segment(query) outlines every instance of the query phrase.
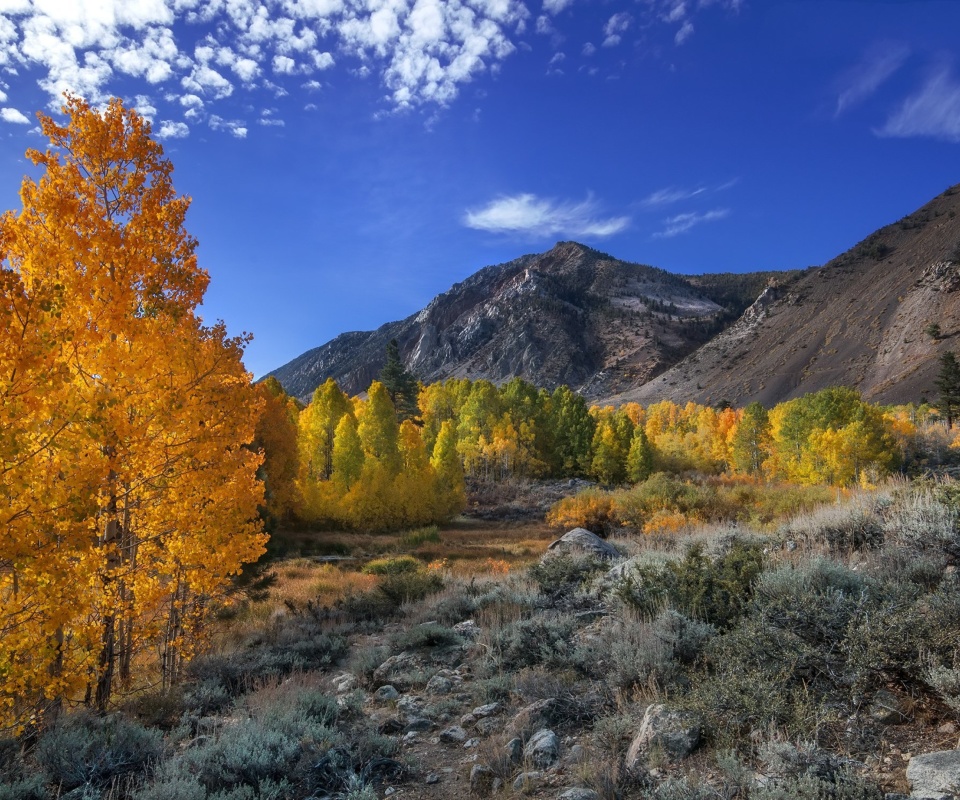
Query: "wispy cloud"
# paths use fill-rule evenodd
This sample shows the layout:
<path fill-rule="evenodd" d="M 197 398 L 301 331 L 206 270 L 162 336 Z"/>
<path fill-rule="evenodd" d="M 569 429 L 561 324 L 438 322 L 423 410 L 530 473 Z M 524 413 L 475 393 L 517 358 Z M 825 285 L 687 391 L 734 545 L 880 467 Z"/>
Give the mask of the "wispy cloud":
<path fill-rule="evenodd" d="M 480 209 L 466 211 L 462 223 L 470 228 L 497 233 L 518 234 L 540 238 L 558 235 L 605 237 L 617 234 L 629 226 L 631 220 L 625 216 L 601 218 L 597 204 L 592 197 L 578 203 L 557 201 L 525 193 L 520 195 L 499 197 Z"/>
<path fill-rule="evenodd" d="M 860 63 L 845 73 L 840 80 L 835 115 L 838 116 L 848 109 L 859 104 L 871 96 L 902 67 L 910 54 L 910 49 L 903 45 L 884 43 L 871 49 Z"/>
<path fill-rule="evenodd" d="M 17 109 L 6 107 L 1 109 L 0 110 L 0 118 L 5 122 L 15 124 L 30 124 L 30 119 Z"/>
<path fill-rule="evenodd" d="M 894 113 L 880 129 L 874 130 L 878 136 L 903 138 L 914 137 L 927 137 L 960 143 L 960 85 L 949 68 L 944 67 L 929 79 L 918 92 L 904 101 L 899 110 Z"/>
<path fill-rule="evenodd" d="M 696 226 L 706 222 L 718 221 L 727 217 L 730 213 L 729 209 L 721 208 L 702 213 L 696 212 L 684 213 L 663 220 L 664 229 L 654 234 L 654 238 L 671 238 L 687 232 Z"/>
<path fill-rule="evenodd" d="M 642 201 L 641 205 L 648 208 L 656 207 L 671 204 L 693 198 L 707 191 L 705 187 L 699 187 L 695 189 L 686 189 L 670 187 L 655 191 L 648 196 Z"/>

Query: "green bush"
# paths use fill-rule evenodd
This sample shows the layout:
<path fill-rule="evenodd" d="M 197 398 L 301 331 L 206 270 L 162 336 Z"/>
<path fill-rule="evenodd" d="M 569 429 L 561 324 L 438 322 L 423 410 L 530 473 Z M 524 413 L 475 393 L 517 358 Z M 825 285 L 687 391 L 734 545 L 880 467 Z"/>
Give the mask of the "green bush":
<path fill-rule="evenodd" d="M 523 667 L 541 665 L 559 668 L 569 667 L 575 663 L 572 637 L 576 627 L 574 619 L 567 614 L 545 613 L 532 618 L 515 620 L 490 633 L 487 658 L 496 669 L 515 670 Z"/>
<path fill-rule="evenodd" d="M 399 542 L 402 547 L 410 549 L 414 549 L 423 544 L 437 544 L 441 543 L 441 538 L 437 525 L 432 525 L 407 532 L 401 536 Z"/>
<path fill-rule="evenodd" d="M 622 600 L 635 607 L 644 615 L 652 617 L 666 607 L 674 608 L 689 617 L 703 621 L 722 629 L 730 626 L 743 612 L 752 596 L 753 588 L 763 569 L 763 554 L 759 545 L 735 540 L 724 554 L 712 560 L 698 543 L 690 546 L 682 560 L 636 566 L 614 590 Z"/>
<path fill-rule="evenodd" d="M 402 631 L 390 637 L 391 648 L 396 652 L 408 650 L 423 649 L 461 644 L 463 640 L 452 628 L 436 623 L 428 622 Z"/>
<path fill-rule="evenodd" d="M 59 791 L 70 791 L 82 786 L 100 786 L 119 776 L 142 772 L 159 759 L 162 752 L 162 737 L 158 730 L 149 730 L 120 714 L 116 714 L 101 718 L 85 711 L 63 716 L 56 725 L 41 737 L 36 748 L 35 757 L 47 784 L 59 787 Z"/>
<path fill-rule="evenodd" d="M 382 576 L 392 576 L 416 572 L 422 569 L 422 563 L 413 556 L 401 555 L 402 556 L 384 557 L 372 560 L 362 567 L 361 572 L 368 574 Z"/>
<path fill-rule="evenodd" d="M 385 575 L 375 591 L 379 592 L 397 607 L 404 603 L 416 602 L 443 589 L 443 578 L 438 572 L 429 572 L 421 570 L 416 572 L 403 572 Z"/>
<path fill-rule="evenodd" d="M 542 594 L 549 596 L 555 596 L 576 591 L 585 583 L 609 567 L 602 560 L 588 556 L 576 556 L 569 554 L 550 555 L 528 568 L 528 574 L 537 584 Z"/>

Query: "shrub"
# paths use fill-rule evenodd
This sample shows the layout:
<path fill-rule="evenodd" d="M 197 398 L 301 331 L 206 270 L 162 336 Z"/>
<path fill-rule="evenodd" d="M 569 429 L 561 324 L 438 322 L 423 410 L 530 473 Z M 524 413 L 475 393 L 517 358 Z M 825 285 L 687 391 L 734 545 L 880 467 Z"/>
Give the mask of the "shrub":
<path fill-rule="evenodd" d="M 564 498 L 552 506 L 546 516 L 547 523 L 555 527 L 568 529 L 582 527 L 599 536 L 603 536 L 617 524 L 612 494 L 596 488 L 588 488 L 571 497 Z"/>
<path fill-rule="evenodd" d="M 823 506 L 793 519 L 778 531 L 781 538 L 798 542 L 807 546 L 825 545 L 831 552 L 840 554 L 867 549 L 878 549 L 884 542 L 884 527 L 883 522 L 875 506 L 866 500 L 840 505 Z"/>
<path fill-rule="evenodd" d="M 543 614 L 532 618 L 513 621 L 490 633 L 489 649 L 487 657 L 498 669 L 515 670 L 528 666 L 542 665 L 556 667 L 566 667 L 571 665 L 574 648 L 571 641 L 575 626 L 574 618 L 560 614 Z"/>
<path fill-rule="evenodd" d="M 119 776 L 143 771 L 160 757 L 162 750 L 162 739 L 159 730 L 149 730 L 120 714 L 99 718 L 85 711 L 64 716 L 55 726 L 41 737 L 36 748 L 35 756 L 47 783 L 59 787 L 61 791 L 69 791 L 86 785 L 102 785 Z"/>
<path fill-rule="evenodd" d="M 367 574 L 383 576 L 392 576 L 416 572 L 422 568 L 421 562 L 413 556 L 404 555 L 392 557 L 385 557 L 372 560 L 362 567 L 361 571 Z"/>
<path fill-rule="evenodd" d="M 543 595 L 552 596 L 575 591 L 591 578 L 609 567 L 602 560 L 588 556 L 577 556 L 565 553 L 557 555 L 551 554 L 529 568 L 527 575 L 534 580 Z"/>
<path fill-rule="evenodd" d="M 419 546 L 426 543 L 439 544 L 442 540 L 437 526 L 433 525 L 426 527 L 420 528 L 407 532 L 400 537 L 399 542 L 402 547 L 410 549 L 414 549 Z"/>
<path fill-rule="evenodd" d="M 417 649 L 427 649 L 435 647 L 462 644 L 462 639 L 453 629 L 443 625 L 427 622 L 402 631 L 390 637 L 391 648 L 395 651 L 401 651 Z"/>
<path fill-rule="evenodd" d="M 714 559 L 704 554 L 702 544 L 691 544 L 683 560 L 636 566 L 615 589 L 618 596 L 648 617 L 652 617 L 662 609 L 669 606 L 692 618 L 698 619 L 721 628 L 727 627 L 741 615 L 751 597 L 754 585 L 762 570 L 763 562 L 762 551 L 759 546 L 735 540 L 726 553 Z"/>
<path fill-rule="evenodd" d="M 626 620 L 621 623 L 604 628 L 600 635 L 578 647 L 575 654 L 576 662 L 582 671 L 597 679 L 605 679 L 608 686 L 615 690 L 627 690 L 639 687 L 655 692 L 664 690 L 673 685 L 679 676 L 679 665 L 673 660 L 671 646 L 661 639 L 654 623 Z"/>
<path fill-rule="evenodd" d="M 404 603 L 419 601 L 431 594 L 441 591 L 443 587 L 443 580 L 441 575 L 436 572 L 417 571 L 419 572 L 403 572 L 385 575 L 376 590 L 386 597 L 394 606 L 399 606 Z"/>

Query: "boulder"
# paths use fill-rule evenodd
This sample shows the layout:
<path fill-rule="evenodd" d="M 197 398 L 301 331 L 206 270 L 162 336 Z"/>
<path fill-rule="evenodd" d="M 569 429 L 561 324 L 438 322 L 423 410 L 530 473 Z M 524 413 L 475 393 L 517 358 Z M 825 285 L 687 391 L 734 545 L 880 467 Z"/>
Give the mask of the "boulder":
<path fill-rule="evenodd" d="M 563 553 L 580 553 L 607 560 L 619 559 L 623 556 L 615 547 L 584 528 L 575 528 L 553 542 L 548 547 L 548 551 Z"/>
<path fill-rule="evenodd" d="M 470 789 L 472 793 L 481 796 L 488 796 L 493 792 L 496 776 L 493 770 L 488 766 L 479 764 L 475 764 L 472 768 L 470 774 Z"/>
<path fill-rule="evenodd" d="M 380 686 L 374 694 L 377 699 L 383 701 L 394 701 L 400 698 L 400 692 L 393 686 L 388 684 L 389 685 Z"/>
<path fill-rule="evenodd" d="M 509 724 L 507 731 L 509 735 L 514 736 L 524 737 L 537 730 L 546 727 L 551 724 L 554 710 L 558 702 L 556 698 L 549 698 L 537 701 L 521 709 L 514 717 Z"/>
<path fill-rule="evenodd" d="M 535 732 L 526 743 L 523 753 L 525 759 L 538 770 L 547 769 L 559 760 L 560 742 L 554 731 L 547 729 L 542 729 Z"/>
<path fill-rule="evenodd" d="M 951 750 L 928 753 L 911 758 L 906 770 L 906 776 L 911 788 L 911 800 L 953 800 L 960 797 L 960 750 Z"/>
<path fill-rule="evenodd" d="M 525 793 L 532 792 L 536 787 L 542 777 L 542 773 L 535 771 L 530 772 L 521 772 L 515 779 L 513 783 L 513 789 L 518 792 Z"/>
<path fill-rule="evenodd" d="M 599 794 L 595 791 L 591 789 L 580 787 L 571 787 L 561 792 L 558 796 L 558 800 L 600 800 Z"/>
<path fill-rule="evenodd" d="M 446 744 L 463 744 L 468 738 L 468 734 L 461 726 L 452 726 L 442 731 L 439 735 L 440 741 Z"/>
<path fill-rule="evenodd" d="M 652 750 L 660 750 L 671 760 L 680 760 L 688 756 L 699 746 L 701 737 L 701 724 L 692 714 L 672 710 L 661 704 L 653 704 L 647 708 L 639 730 L 629 747 L 626 758 L 626 764 L 629 769 L 646 766 L 645 761 Z"/>

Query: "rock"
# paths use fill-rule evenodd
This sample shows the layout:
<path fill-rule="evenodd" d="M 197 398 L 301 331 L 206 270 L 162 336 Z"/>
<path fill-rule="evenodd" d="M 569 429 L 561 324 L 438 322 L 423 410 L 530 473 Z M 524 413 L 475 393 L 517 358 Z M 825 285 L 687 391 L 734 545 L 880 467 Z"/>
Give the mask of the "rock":
<path fill-rule="evenodd" d="M 496 776 L 493 770 L 488 766 L 479 764 L 475 764 L 472 768 L 470 774 L 470 789 L 472 793 L 482 796 L 487 796 L 492 793 Z"/>
<path fill-rule="evenodd" d="M 511 721 L 507 729 L 509 735 L 524 737 L 535 731 L 548 726 L 552 723 L 552 715 L 557 703 L 556 698 L 549 698 L 532 703 L 520 710 Z"/>
<path fill-rule="evenodd" d="M 513 783 L 513 790 L 526 793 L 533 791 L 542 777 L 542 773 L 537 771 L 523 772 L 516 777 Z"/>
<path fill-rule="evenodd" d="M 422 712 L 423 702 L 420 697 L 413 695 L 403 695 L 396 703 L 397 710 L 408 717 L 413 716 L 418 716 Z"/>
<path fill-rule="evenodd" d="M 557 800 L 600 800 L 599 794 L 593 790 L 587 788 L 577 787 L 572 787 L 563 791 L 557 796 Z"/>
<path fill-rule="evenodd" d="M 523 743 L 521 738 L 517 737 L 512 739 L 505 745 L 504 749 L 510 762 L 513 764 L 517 764 L 522 760 L 523 754 Z"/>
<path fill-rule="evenodd" d="M 431 720 L 421 717 L 409 717 L 406 722 L 405 729 L 406 732 L 422 732 L 431 730 L 436 726 Z"/>
<path fill-rule="evenodd" d="M 885 689 L 882 689 L 876 692 L 869 708 L 869 714 L 878 724 L 893 725 L 905 723 L 909 718 L 903 703 L 897 695 Z"/>
<path fill-rule="evenodd" d="M 553 542 L 548 547 L 548 552 L 565 553 L 580 553 L 603 559 L 610 560 L 622 558 L 621 554 L 615 547 L 584 528 L 575 528 Z"/>
<path fill-rule="evenodd" d="M 484 736 L 488 736 L 501 728 L 501 721 L 494 718 L 485 718 L 478 721 L 474 726 L 478 733 Z"/>
<path fill-rule="evenodd" d="M 376 698 L 382 701 L 393 701 L 399 699 L 400 695 L 399 691 L 393 685 L 385 685 L 379 687 L 374 694 Z"/>
<path fill-rule="evenodd" d="M 486 718 L 500 713 L 504 710 L 502 704 L 498 702 L 494 702 L 477 707 L 471 712 L 474 717 L 479 718 Z"/>
<path fill-rule="evenodd" d="M 380 684 L 388 684 L 404 687 L 409 683 L 405 679 L 416 667 L 418 663 L 415 654 L 405 652 L 390 657 L 373 672 L 373 682 Z"/>
<path fill-rule="evenodd" d="M 560 742 L 554 731 L 547 729 L 542 729 L 535 732 L 524 746 L 523 757 L 538 769 L 545 769 L 553 765 L 559 758 Z"/>
<path fill-rule="evenodd" d="M 447 694 L 451 692 L 453 688 L 453 681 L 445 677 L 439 675 L 435 675 L 426 683 L 425 691 L 430 694 Z"/>
<path fill-rule="evenodd" d="M 480 743 L 480 739 L 474 737 L 468 739 L 463 745 L 464 749 L 470 749 L 478 747 Z"/>
<path fill-rule="evenodd" d="M 439 737 L 440 741 L 447 744 L 462 744 L 467 740 L 468 736 L 467 732 L 460 726 L 452 726 L 440 732 Z"/>
<path fill-rule="evenodd" d="M 333 678 L 333 683 L 336 694 L 346 694 L 357 688 L 358 680 L 354 675 L 348 673 L 344 673 Z"/>
<path fill-rule="evenodd" d="M 957 726 L 952 722 L 948 721 L 937 728 L 938 733 L 947 735 L 951 735 L 957 732 Z"/>
<path fill-rule="evenodd" d="M 951 750 L 928 753 L 911 758 L 906 769 L 906 777 L 911 789 L 911 800 L 952 800 L 960 795 L 960 750 Z"/>
<path fill-rule="evenodd" d="M 639 731 L 632 741 L 626 757 L 626 764 L 629 769 L 646 766 L 645 762 L 652 749 L 660 749 L 670 760 L 680 760 L 691 754 L 699 746 L 701 735 L 701 727 L 698 720 L 692 715 L 682 712 L 671 710 L 661 704 L 653 704 L 647 708 Z"/>
<path fill-rule="evenodd" d="M 425 781 L 426 784 L 431 785 L 439 783 L 442 777 L 436 772 L 431 772 L 426 776 Z"/>
<path fill-rule="evenodd" d="M 466 727 L 474 725 L 477 721 L 477 717 L 471 713 L 467 713 L 460 717 L 460 726 Z"/>
<path fill-rule="evenodd" d="M 458 623 L 453 626 L 453 630 L 464 638 L 474 639 L 480 635 L 480 627 L 471 619 Z"/>

